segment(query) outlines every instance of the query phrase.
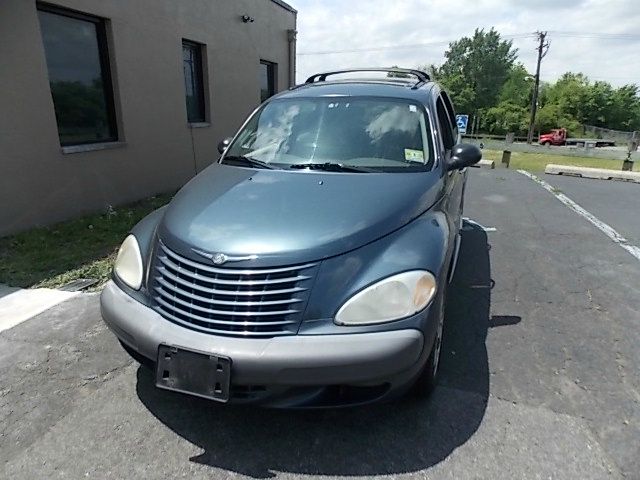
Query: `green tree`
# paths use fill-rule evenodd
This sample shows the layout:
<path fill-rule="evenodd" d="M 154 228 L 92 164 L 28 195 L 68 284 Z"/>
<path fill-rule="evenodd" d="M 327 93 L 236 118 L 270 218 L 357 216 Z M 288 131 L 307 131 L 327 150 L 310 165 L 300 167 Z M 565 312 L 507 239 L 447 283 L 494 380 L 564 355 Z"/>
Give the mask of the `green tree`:
<path fill-rule="evenodd" d="M 575 74 L 567 71 L 555 84 L 549 86 L 545 92 L 545 104 L 553 104 L 557 105 L 559 114 L 564 116 L 573 118 L 579 122 L 584 123 L 589 115 L 590 103 L 590 91 L 588 78 L 581 73 Z"/>
<path fill-rule="evenodd" d="M 487 31 L 477 28 L 471 37 L 464 37 L 450 44 L 445 54 L 445 62 L 440 66 L 421 67 L 448 90 L 458 112 L 481 117 L 481 130 L 496 134 L 513 133 L 525 135 L 528 127 L 530 105 L 533 86 L 533 78 L 522 64 L 517 62 L 517 52 L 510 41 L 503 40 L 494 28 Z M 571 136 L 582 135 L 584 124 L 624 131 L 640 130 L 640 88 L 636 85 L 625 85 L 617 89 L 607 82 L 600 81 L 592 82 L 582 73 L 567 72 L 554 83 L 542 83 L 538 100 L 537 131 L 546 132 L 553 128 L 566 128 Z"/>
<path fill-rule="evenodd" d="M 582 124 L 617 130 L 629 131 L 640 129 L 640 99 L 637 85 L 626 85 L 619 88 L 613 88 L 608 82 L 598 81 L 591 83 L 587 77 L 580 73 L 567 72 L 554 84 L 544 86 L 540 99 L 541 105 L 540 118 L 536 123 L 544 131 L 549 128 L 565 127 L 574 135 L 580 135 Z"/>
<path fill-rule="evenodd" d="M 587 84 L 588 97 L 587 104 L 589 109 L 584 119 L 584 123 L 600 127 L 606 127 L 612 124 L 611 120 L 613 119 L 615 107 L 613 100 L 614 90 L 609 83 L 601 81 L 596 81 L 593 85 Z"/>
<path fill-rule="evenodd" d="M 543 133 L 548 132 L 552 129 L 559 128 L 566 128 L 570 136 L 578 136 L 582 134 L 582 130 L 581 123 L 574 118 L 563 113 L 559 105 L 554 103 L 547 103 L 541 107 L 538 111 L 536 118 L 535 128 L 538 132 Z"/>
<path fill-rule="evenodd" d="M 533 85 L 532 77 L 521 63 L 512 66 L 498 96 L 498 104 L 483 111 L 481 126 L 484 131 L 493 134 L 504 134 L 512 132 L 518 135 L 526 135 L 528 128 L 530 103 Z"/>
<path fill-rule="evenodd" d="M 523 135 L 527 133 L 529 118 L 529 110 L 525 107 L 508 101 L 504 101 L 497 105 L 486 110 L 482 118 L 482 125 L 483 129 L 492 134 L 505 134 L 512 132 L 518 135 Z"/>
<path fill-rule="evenodd" d="M 611 128 L 627 131 L 631 131 L 640 130 L 640 102 L 639 87 L 634 84 L 632 85 L 625 85 L 615 90 L 612 95 L 612 102 L 613 106 L 610 119 L 608 119 L 613 126 Z"/>
<path fill-rule="evenodd" d="M 513 48 L 511 41 L 502 40 L 499 33 L 492 28 L 488 31 L 481 29 L 476 29 L 472 37 L 465 37 L 449 44 L 449 48 L 445 53 L 445 62 L 439 67 L 431 66 L 435 77 L 447 88 L 459 112 L 473 114 L 481 110 L 496 106 L 502 88 L 508 78 L 513 65 L 517 57 L 517 49 Z"/>
<path fill-rule="evenodd" d="M 530 106 L 534 80 L 532 76 L 521 63 L 517 63 L 509 70 L 507 78 L 500 91 L 498 99 L 500 103 L 506 102 L 523 107 L 529 108 Z"/>

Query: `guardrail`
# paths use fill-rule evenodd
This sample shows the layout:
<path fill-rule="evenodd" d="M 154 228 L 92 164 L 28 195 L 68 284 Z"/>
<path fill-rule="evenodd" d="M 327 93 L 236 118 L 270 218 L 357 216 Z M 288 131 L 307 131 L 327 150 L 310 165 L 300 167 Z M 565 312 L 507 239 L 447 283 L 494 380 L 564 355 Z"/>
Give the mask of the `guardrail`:
<path fill-rule="evenodd" d="M 461 134 L 462 138 L 467 139 L 476 139 L 481 140 L 486 139 L 502 141 L 505 141 L 505 135 L 481 134 Z M 528 137 L 524 136 L 514 136 L 514 141 L 519 142 L 526 142 Z M 534 142 L 538 143 L 538 137 L 534 137 Z"/>
<path fill-rule="evenodd" d="M 503 137 L 493 136 L 494 138 L 485 135 L 479 136 L 464 135 L 463 137 L 466 142 L 477 144 L 483 143 L 483 148 L 491 150 L 544 154 L 549 154 L 572 157 L 589 157 L 607 159 L 621 161 L 627 160 L 629 155 L 627 146 L 590 148 L 570 146 L 544 146 L 536 144 L 529 144 L 517 141 L 508 144 Z M 640 151 L 631 152 L 629 159 L 630 162 L 640 161 Z"/>

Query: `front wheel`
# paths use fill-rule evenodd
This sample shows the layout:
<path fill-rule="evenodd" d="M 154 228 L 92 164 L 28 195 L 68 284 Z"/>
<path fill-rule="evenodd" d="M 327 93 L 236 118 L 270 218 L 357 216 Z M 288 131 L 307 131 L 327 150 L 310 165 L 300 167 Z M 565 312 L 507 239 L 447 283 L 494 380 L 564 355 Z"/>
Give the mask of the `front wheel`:
<path fill-rule="evenodd" d="M 446 291 L 443 291 L 438 307 L 438 316 L 435 339 L 428 359 L 421 373 L 413 387 L 413 391 L 416 396 L 420 398 L 426 398 L 430 396 L 437 383 L 442 345 L 443 332 L 444 328 Z"/>
<path fill-rule="evenodd" d="M 546 141 L 541 145 L 546 146 L 547 146 L 547 147 L 551 145 L 551 142 L 547 141 Z"/>

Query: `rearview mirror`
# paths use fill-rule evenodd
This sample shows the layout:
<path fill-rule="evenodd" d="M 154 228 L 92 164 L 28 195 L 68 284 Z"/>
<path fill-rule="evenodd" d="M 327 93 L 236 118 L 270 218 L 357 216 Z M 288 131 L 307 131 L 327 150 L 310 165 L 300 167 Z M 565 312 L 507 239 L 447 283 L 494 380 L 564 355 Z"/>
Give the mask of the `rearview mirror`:
<path fill-rule="evenodd" d="M 228 137 L 219 142 L 217 147 L 220 154 L 223 154 L 224 152 L 228 147 L 231 142 L 232 138 Z"/>
<path fill-rule="evenodd" d="M 447 170 L 451 171 L 468 167 L 477 163 L 482 159 L 482 151 L 476 146 L 472 144 L 466 144 L 462 143 L 454 146 L 452 153 L 447 165 Z"/>

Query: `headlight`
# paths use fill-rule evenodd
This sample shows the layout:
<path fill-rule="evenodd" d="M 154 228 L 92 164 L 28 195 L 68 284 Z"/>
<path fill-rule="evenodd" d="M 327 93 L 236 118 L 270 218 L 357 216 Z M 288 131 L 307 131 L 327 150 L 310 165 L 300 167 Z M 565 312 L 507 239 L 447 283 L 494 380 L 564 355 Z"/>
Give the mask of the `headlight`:
<path fill-rule="evenodd" d="M 141 286 L 143 277 L 143 264 L 138 243 L 134 235 L 128 235 L 119 249 L 115 263 L 114 270 L 117 276 L 126 284 L 137 291 Z"/>
<path fill-rule="evenodd" d="M 436 280 L 430 272 L 422 270 L 418 270 L 401 273 L 384 279 L 364 289 L 349 299 L 339 310 L 334 322 L 341 325 L 360 325 L 386 322 L 408 317 L 425 308 L 434 297 L 436 290 Z"/>

